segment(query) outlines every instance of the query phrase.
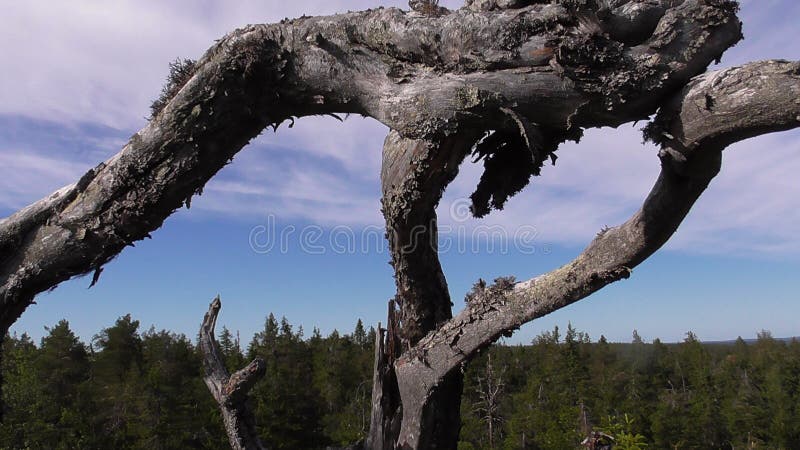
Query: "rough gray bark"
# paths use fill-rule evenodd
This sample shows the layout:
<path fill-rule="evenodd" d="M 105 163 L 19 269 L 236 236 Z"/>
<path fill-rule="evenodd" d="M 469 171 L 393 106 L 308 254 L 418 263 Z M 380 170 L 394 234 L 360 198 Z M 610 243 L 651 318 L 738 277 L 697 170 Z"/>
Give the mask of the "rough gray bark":
<path fill-rule="evenodd" d="M 372 403 L 369 432 L 364 441 L 364 450 L 392 449 L 400 428 L 401 412 L 400 398 L 394 371 L 394 362 L 399 357 L 402 348 L 399 339 L 399 327 L 396 320 L 397 312 L 394 300 L 389 300 L 387 328 L 383 330 L 378 322 L 375 346 L 373 380 Z"/>
<path fill-rule="evenodd" d="M 411 348 L 424 336 L 452 317 L 451 304 L 447 283 L 438 258 L 436 214 L 435 209 L 440 200 L 445 187 L 455 178 L 459 166 L 475 139 L 474 133 L 462 133 L 437 141 L 407 140 L 392 130 L 384 143 L 381 177 L 383 194 L 382 203 L 397 288 L 395 301 L 400 307 L 400 325 L 395 331 L 402 349 Z M 447 381 L 440 384 L 424 413 L 425 428 L 433 431 L 425 435 L 437 442 L 423 441 L 420 446 L 427 448 L 439 448 L 457 441 L 460 421 L 460 403 L 454 400 L 461 397 L 463 381 L 460 371 L 447 375 Z M 400 423 L 400 412 L 397 408 L 380 421 L 386 424 Z M 396 388 L 387 389 L 385 396 L 396 395 Z M 391 377 L 385 381 L 390 384 L 395 380 Z M 398 398 L 391 403 L 400 406 Z M 396 360 L 387 355 L 384 359 Z M 390 433 L 381 431 L 384 436 Z"/>
<path fill-rule="evenodd" d="M 384 334 L 386 330 L 382 329 L 379 321 L 376 331 L 376 338 L 375 343 L 372 400 L 372 405 L 370 421 L 370 431 L 364 442 L 364 449 L 377 449 L 392 448 L 393 438 L 396 434 L 392 429 L 391 419 L 397 416 L 397 410 L 400 404 L 394 404 L 394 400 L 399 401 L 399 394 L 393 392 L 389 394 L 385 385 L 390 383 L 396 387 L 396 383 L 386 379 L 393 375 L 392 362 L 387 361 L 387 353 L 384 343 Z"/>
<path fill-rule="evenodd" d="M 263 377 L 266 371 L 266 366 L 264 361 L 258 357 L 246 367 L 231 375 L 225 366 L 215 336 L 215 325 L 221 306 L 220 298 L 216 297 L 211 303 L 200 328 L 199 341 L 205 372 L 204 380 L 209 390 L 219 406 L 223 419 L 224 425 L 232 450 L 263 450 L 264 448 L 257 433 L 254 416 L 247 403 L 248 393 L 257 381 Z"/>
<path fill-rule="evenodd" d="M 614 282 L 629 277 L 633 269 L 664 244 L 675 231 L 694 203 L 720 169 L 723 148 L 733 142 L 760 134 L 800 127 L 800 62 L 766 61 L 702 75 L 694 79 L 686 88 L 667 102 L 652 125 L 646 130 L 649 137 L 660 144 L 661 174 L 640 210 L 622 225 L 603 230 L 575 260 L 547 274 L 519 283 L 510 278 L 498 279 L 491 287 L 480 281 L 467 297 L 467 307 L 459 314 L 423 339 L 394 364 L 404 413 L 400 436 L 417 445 L 414 421 L 442 381 L 480 350 L 525 323 L 573 303 Z"/>
<path fill-rule="evenodd" d="M 427 16 L 391 8 L 322 17 L 303 18 L 272 25 L 252 25 L 232 32 L 207 51 L 194 65 L 194 74 L 156 117 L 132 138 L 119 154 L 90 171 L 77 183 L 67 187 L 0 222 L 0 331 L 6 330 L 33 300 L 35 295 L 79 274 L 96 272 L 123 249 L 157 229 L 176 208 L 189 204 L 192 196 L 250 140 L 269 125 L 276 126 L 289 117 L 339 112 L 364 114 L 376 118 L 407 139 L 439 140 L 465 131 L 502 130 L 507 121 L 497 108 L 506 108 L 547 130 L 554 139 L 579 136 L 581 127 L 614 125 L 652 114 L 665 95 L 683 85 L 740 38 L 740 25 L 735 16 L 736 3 L 719 0 L 655 0 L 640 7 L 637 1 L 613 1 L 614 7 L 598 17 L 591 2 L 564 1 L 555 3 L 520 2 L 521 8 L 482 12 L 465 8 L 438 16 Z M 613 26 L 624 19 L 626 27 Z"/>
<path fill-rule="evenodd" d="M 438 329 L 451 312 L 449 295 L 436 250 L 436 223 L 435 208 L 445 187 L 455 176 L 459 164 L 473 147 L 478 155 L 486 158 L 486 172 L 473 197 L 473 212 L 482 216 L 492 207 L 501 208 L 506 199 L 521 189 L 564 139 L 578 137 L 580 120 L 593 121 L 611 111 L 619 117 L 653 112 L 641 96 L 628 98 L 629 93 L 618 93 L 621 98 L 588 96 L 584 103 L 572 104 L 567 94 L 555 108 L 569 108 L 569 114 L 549 116 L 557 121 L 546 122 L 542 114 L 554 112 L 547 104 L 521 106 L 515 102 L 497 108 L 504 114 L 495 114 L 491 120 L 483 114 L 481 128 L 461 127 L 454 133 L 403 136 L 402 132 L 392 131 L 384 144 L 382 173 L 383 205 L 397 286 L 397 300 L 401 309 L 400 337 L 405 346 L 415 345 L 423 334 Z M 596 54 L 582 55 L 590 62 L 575 72 L 582 75 L 570 79 L 578 84 L 597 82 L 603 69 L 592 72 L 593 63 L 604 58 L 625 60 L 626 42 L 644 45 L 630 54 L 653 56 L 655 49 L 677 42 L 694 46 L 674 68 L 683 67 L 670 75 L 662 74 L 662 82 L 702 60 L 706 66 L 715 45 L 730 45 L 739 39 L 738 23 L 729 15 L 731 4 L 719 4 L 717 9 L 696 4 L 670 11 L 658 2 L 630 7 L 617 2 L 618 15 L 606 10 L 609 20 L 629 20 L 628 27 L 617 30 L 619 52 L 611 56 L 609 41 L 590 49 Z M 460 371 L 445 372 L 435 385 L 417 384 L 404 393 L 402 384 L 397 388 L 388 385 L 397 381 L 398 374 L 385 378 L 383 400 L 399 392 L 401 409 L 387 411 L 384 404 L 374 404 L 373 417 L 385 416 L 373 422 L 372 433 L 378 433 L 371 442 L 384 442 L 389 430 L 377 427 L 397 423 L 396 414 L 402 414 L 402 428 L 395 446 L 406 448 L 451 448 L 457 440 L 459 405 L 462 381 Z M 548 47 L 548 32 L 541 32 L 544 39 L 526 53 L 528 64 L 536 66 L 545 62 L 563 76 L 560 59 L 562 46 Z M 578 16 L 575 33 L 585 32 L 595 37 L 602 34 L 603 23 L 592 10 L 571 12 Z M 491 95 L 483 100 L 480 89 L 456 92 L 469 107 L 482 106 L 494 99 Z M 678 27 L 662 27 L 659 18 L 672 25 L 691 16 L 695 20 L 714 18 L 715 25 L 680 22 Z M 536 13 L 546 22 L 558 14 L 548 4 Z M 665 87 L 658 82 L 646 84 L 651 94 Z M 407 395 L 409 391 L 427 393 L 417 402 Z M 521 161 L 504 156 L 513 150 L 523 157 Z M 494 134 L 483 141 L 480 135 L 483 130 L 494 130 Z M 376 357 L 376 372 L 387 370 Z M 601 87 L 578 87 L 585 94 Z M 622 86 L 630 82 L 627 72 L 620 78 Z M 716 36 L 708 30 L 723 25 Z M 485 11 L 472 2 L 470 8 Z M 496 4 L 489 9 L 504 9 Z M 526 169 L 515 172 L 517 165 Z M 498 152 L 503 145 L 505 154 Z"/>
<path fill-rule="evenodd" d="M 388 8 L 323 17 L 307 17 L 270 25 L 251 25 L 226 35 L 192 66 L 191 76 L 145 128 L 133 136 L 120 153 L 87 173 L 82 179 L 0 222 L 0 332 L 6 331 L 38 294 L 76 275 L 95 272 L 95 283 L 104 263 L 158 227 L 175 210 L 201 192 L 204 183 L 265 127 L 308 114 L 355 113 L 373 117 L 393 129 L 384 146 L 382 203 L 396 276 L 398 313 L 391 307 L 386 343 L 376 357 L 380 407 L 373 411 L 372 448 L 454 448 L 458 430 L 457 413 L 441 405 L 459 405 L 460 375 L 453 369 L 501 335 L 630 274 L 630 270 L 667 240 L 718 169 L 720 150 L 725 144 L 758 133 L 797 126 L 797 115 L 774 116 L 789 110 L 774 95 L 758 99 L 720 88 L 757 85 L 767 79 L 785 89 L 796 89 L 796 74 L 777 74 L 774 61 L 745 67 L 708 83 L 694 82 L 680 94 L 680 89 L 741 38 L 736 2 L 725 0 L 471 0 L 459 11 L 419 8 L 415 13 Z M 449 295 L 435 248 L 436 226 L 435 207 L 468 152 L 484 160 L 485 172 L 473 196 L 473 213 L 483 215 L 523 188 L 564 139 L 579 139 L 582 128 L 614 125 L 647 117 L 666 104 L 648 135 L 664 146 L 662 175 L 639 213 L 623 226 L 602 232 L 578 259 L 561 269 L 522 284 L 503 280 L 490 287 L 476 286 L 466 310 L 452 319 Z M 699 112 L 686 110 L 689 99 Z M 698 83 L 708 92 L 695 95 Z M 763 70 L 764 79 L 749 75 Z"/>

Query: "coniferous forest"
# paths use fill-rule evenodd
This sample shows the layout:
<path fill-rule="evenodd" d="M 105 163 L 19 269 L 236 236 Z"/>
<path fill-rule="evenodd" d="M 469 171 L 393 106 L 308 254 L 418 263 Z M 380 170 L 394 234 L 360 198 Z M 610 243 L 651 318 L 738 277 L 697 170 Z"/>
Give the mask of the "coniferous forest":
<path fill-rule="evenodd" d="M 591 431 L 600 431 L 616 439 L 615 449 L 800 449 L 800 342 L 773 339 L 768 332 L 761 332 L 757 341 L 703 344 L 691 333 L 679 344 L 644 343 L 635 331 L 631 343 L 609 343 L 602 337 L 595 342 L 572 326 L 542 333 L 528 346 L 493 346 L 465 368 L 465 387 L 461 410 L 463 424 L 459 449 L 575 449 Z M 201 360 L 193 339 L 166 331 L 141 330 L 139 322 L 127 315 L 96 334 L 90 343 L 81 343 L 64 320 L 50 328 L 38 344 L 25 335 L 6 336 L 3 346 L 3 420 L 0 426 L 0 447 L 7 449 L 146 449 L 227 448 L 228 444 L 216 406 L 202 380 Z M 356 443 L 369 428 L 374 329 L 366 330 L 359 320 L 351 334 L 332 333 L 324 338 L 316 329 L 308 336 L 285 320 L 269 315 L 261 332 L 242 345 L 234 334 L 223 327 L 218 340 L 230 371 L 243 367 L 252 357 L 261 356 L 267 362 L 267 374 L 251 393 L 252 404 L 264 444 L 271 449 L 312 449 Z"/>

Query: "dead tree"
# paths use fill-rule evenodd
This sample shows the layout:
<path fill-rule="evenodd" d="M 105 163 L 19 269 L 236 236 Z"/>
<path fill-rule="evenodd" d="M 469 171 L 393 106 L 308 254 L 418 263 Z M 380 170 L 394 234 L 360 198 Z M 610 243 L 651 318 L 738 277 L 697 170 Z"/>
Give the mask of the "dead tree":
<path fill-rule="evenodd" d="M 203 358 L 203 364 L 205 372 L 204 380 L 211 394 L 219 406 L 232 450 L 260 450 L 264 449 L 257 432 L 254 415 L 248 404 L 248 394 L 256 382 L 266 374 L 266 365 L 263 359 L 257 358 L 244 368 L 231 375 L 226 368 L 215 338 L 215 324 L 222 305 L 219 296 L 212 301 L 201 325 L 199 337 L 199 345 Z"/>
<path fill-rule="evenodd" d="M 494 440 L 496 432 L 493 426 L 501 424 L 503 420 L 500 414 L 500 402 L 504 392 L 505 385 L 502 379 L 502 374 L 497 374 L 491 363 L 491 356 L 489 354 L 483 376 L 477 378 L 478 386 L 475 391 L 478 395 L 478 400 L 473 406 L 473 412 L 477 413 L 481 421 L 485 422 L 487 427 L 487 438 L 489 449 L 495 449 Z"/>
<path fill-rule="evenodd" d="M 708 65 L 742 37 L 734 0 L 467 0 L 465 7 L 451 12 L 438 6 L 410 12 L 389 8 L 244 27 L 219 40 L 177 80 L 151 121 L 117 155 L 88 172 L 81 179 L 0 222 L 0 332 L 5 332 L 39 293 L 74 276 L 94 272 L 96 281 L 104 263 L 160 226 L 169 215 L 201 192 L 204 184 L 258 133 L 283 121 L 314 114 L 354 113 L 372 117 L 391 128 L 383 149 L 382 200 L 397 287 L 384 340 L 377 355 L 375 404 L 368 448 L 455 448 L 459 428 L 460 366 L 493 341 L 529 321 L 584 298 L 608 284 L 630 276 L 632 269 L 665 243 L 720 168 L 722 150 L 733 141 L 800 126 L 800 63 L 770 60 L 703 75 Z M 579 140 L 583 129 L 647 119 L 658 110 L 658 116 L 646 129 L 646 137 L 660 145 L 661 174 L 638 212 L 624 224 L 602 231 L 574 261 L 549 273 L 518 283 L 506 277 L 491 286 L 476 284 L 465 309 L 453 317 L 447 285 L 436 251 L 436 206 L 462 161 L 471 153 L 484 162 L 484 173 L 472 197 L 472 211 L 477 217 L 499 208 L 530 181 L 564 140 Z"/>

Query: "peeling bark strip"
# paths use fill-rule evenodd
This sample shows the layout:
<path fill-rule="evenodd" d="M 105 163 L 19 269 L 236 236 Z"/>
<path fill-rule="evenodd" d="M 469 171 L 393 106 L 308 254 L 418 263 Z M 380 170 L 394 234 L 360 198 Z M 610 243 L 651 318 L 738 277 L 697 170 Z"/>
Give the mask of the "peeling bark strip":
<path fill-rule="evenodd" d="M 719 171 L 722 151 L 729 144 L 745 138 L 800 126 L 800 62 L 768 61 L 706 74 L 696 78 L 661 110 L 654 124 L 647 128 L 647 134 L 661 143 L 662 172 L 639 212 L 622 225 L 602 231 L 576 259 L 561 268 L 525 282 L 515 283 L 513 278 L 500 278 L 491 287 L 480 281 L 467 297 L 467 307 L 459 314 L 423 339 L 394 364 L 403 408 L 403 427 L 399 435 L 408 441 L 410 448 L 423 448 L 417 445 L 416 423 L 432 394 L 447 376 L 503 334 L 516 330 L 523 324 L 580 300 L 609 284 L 629 277 L 633 268 L 662 246 L 675 231 L 694 203 Z M 709 98 L 714 99 L 713 106 L 703 107 Z"/>
<path fill-rule="evenodd" d="M 204 381 L 220 408 L 229 442 L 233 450 L 263 450 L 264 448 L 258 436 L 253 415 L 247 404 L 247 395 L 257 381 L 264 377 L 266 366 L 264 361 L 258 357 L 246 367 L 230 375 L 223 362 L 218 345 L 215 338 L 215 325 L 222 304 L 218 295 L 211 303 L 201 326 L 199 340 L 205 371 Z"/>
<path fill-rule="evenodd" d="M 382 329 L 379 321 L 377 328 L 375 345 L 371 417 L 369 432 L 364 442 L 364 450 L 372 450 L 393 449 L 395 437 L 399 431 L 399 421 L 401 417 L 399 413 L 400 401 L 396 380 L 394 376 L 393 361 L 390 357 L 391 352 L 385 342 L 391 339 L 391 337 L 384 338 L 384 333 L 390 333 L 391 325 L 388 325 L 388 329 Z"/>

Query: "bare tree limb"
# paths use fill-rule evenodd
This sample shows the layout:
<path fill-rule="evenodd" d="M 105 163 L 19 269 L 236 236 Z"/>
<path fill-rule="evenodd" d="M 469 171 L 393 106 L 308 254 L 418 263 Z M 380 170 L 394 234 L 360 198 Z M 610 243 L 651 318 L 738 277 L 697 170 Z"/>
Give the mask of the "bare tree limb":
<path fill-rule="evenodd" d="M 420 411 L 444 378 L 502 335 L 517 329 L 523 324 L 575 302 L 611 283 L 630 276 L 632 269 L 661 247 L 675 231 L 694 203 L 719 171 L 723 149 L 731 143 L 754 135 L 800 127 L 800 62 L 766 61 L 706 74 L 696 78 L 661 110 L 657 119 L 647 130 L 647 134 L 661 143 L 662 172 L 640 210 L 622 225 L 602 231 L 576 259 L 564 266 L 540 277 L 516 284 L 511 278 L 499 279 L 491 287 L 479 282 L 467 297 L 467 306 L 460 314 L 427 336 L 395 363 L 404 416 L 400 436 L 411 436 L 411 446 L 416 449 L 412 431 Z"/>
<path fill-rule="evenodd" d="M 641 7 L 638 1 L 615 0 L 601 13 L 574 3 L 506 2 L 490 11 L 477 12 L 466 8 L 431 17 L 389 8 L 324 17 L 303 18 L 272 25 L 252 25 L 232 32 L 213 46 L 192 67 L 192 76 L 146 127 L 134 135 L 118 155 L 92 169 L 79 181 L 0 222 L 0 332 L 6 331 L 38 294 L 74 276 L 96 271 L 122 250 L 157 229 L 170 214 L 201 192 L 203 185 L 258 133 L 291 117 L 339 112 L 362 114 L 376 118 L 408 139 L 438 140 L 466 131 L 500 130 L 508 117 L 496 112 L 505 107 L 563 138 L 578 137 L 581 127 L 613 125 L 645 117 L 656 109 L 666 94 L 678 89 L 740 38 L 740 25 L 735 16 L 737 3 L 724 0 L 654 0 Z"/>
<path fill-rule="evenodd" d="M 438 258 L 436 209 L 446 186 L 454 179 L 462 162 L 474 140 L 474 136 L 460 134 L 441 142 L 407 139 L 391 130 L 384 143 L 381 179 L 383 193 L 382 200 L 382 210 L 385 218 L 397 288 L 396 300 L 400 307 L 402 320 L 401 337 L 403 345 L 410 347 L 431 330 L 451 317 L 451 304 L 447 284 Z"/>
<path fill-rule="evenodd" d="M 222 304 L 218 295 L 211 303 L 201 326 L 199 341 L 206 373 L 204 380 L 209 390 L 219 406 L 223 419 L 226 432 L 232 449 L 237 450 L 264 450 L 255 426 L 255 419 L 247 403 L 248 393 L 257 381 L 265 375 L 266 367 L 263 359 L 257 358 L 244 368 L 230 375 L 223 361 L 215 336 L 215 325 Z"/>
<path fill-rule="evenodd" d="M 455 178 L 458 168 L 475 139 L 474 133 L 465 132 L 440 140 L 419 140 L 404 138 L 395 131 L 391 131 L 384 142 L 381 176 L 383 194 L 382 209 L 386 222 L 387 236 L 390 246 L 397 290 L 394 302 L 390 303 L 390 309 L 396 303 L 400 308 L 399 338 L 404 350 L 414 345 L 424 336 L 452 317 L 451 304 L 447 283 L 438 258 L 436 207 L 446 186 Z M 445 442 L 457 442 L 460 417 L 458 400 L 461 396 L 463 382 L 460 374 L 454 373 L 440 386 L 435 398 L 431 399 L 425 412 L 426 428 L 433 431 L 425 435 L 438 442 L 423 442 L 424 447 L 441 449 Z M 399 422 L 399 409 L 387 410 L 385 404 L 400 405 L 397 389 L 394 375 L 384 376 L 384 403 L 373 403 L 373 416 L 388 415 L 377 420 L 373 425 L 391 426 Z M 380 439 L 377 434 L 388 435 L 390 431 L 373 428 L 371 432 L 377 433 L 370 440 L 377 443 Z M 392 364 L 399 354 L 382 356 Z M 388 402 L 390 396 L 398 397 Z M 376 376 L 380 368 L 376 364 Z"/>

